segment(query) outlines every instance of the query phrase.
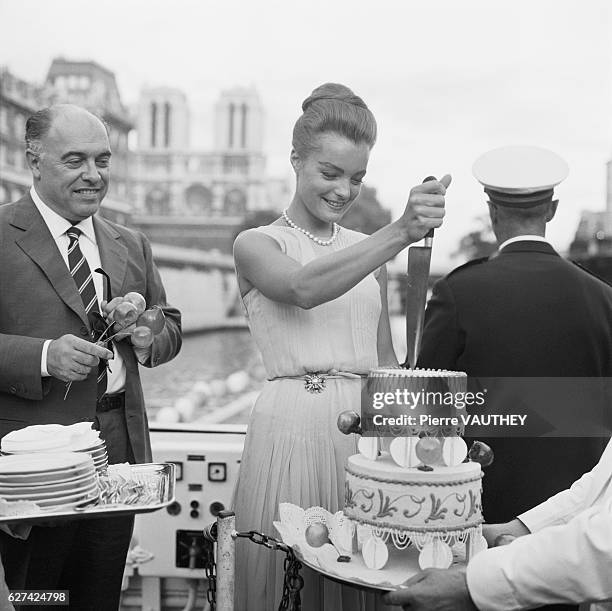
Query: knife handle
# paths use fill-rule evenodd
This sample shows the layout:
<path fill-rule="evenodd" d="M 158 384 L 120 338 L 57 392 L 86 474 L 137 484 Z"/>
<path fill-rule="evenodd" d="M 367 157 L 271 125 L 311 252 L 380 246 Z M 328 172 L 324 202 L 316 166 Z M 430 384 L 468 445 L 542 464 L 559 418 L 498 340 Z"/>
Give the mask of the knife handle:
<path fill-rule="evenodd" d="M 427 233 L 424 237 L 424 245 L 427 247 L 431 247 L 434 235 L 434 230 L 432 227 Z M 437 180 L 437 179 L 434 175 L 429 175 L 422 181 L 423 183 L 428 182 L 433 180 Z"/>

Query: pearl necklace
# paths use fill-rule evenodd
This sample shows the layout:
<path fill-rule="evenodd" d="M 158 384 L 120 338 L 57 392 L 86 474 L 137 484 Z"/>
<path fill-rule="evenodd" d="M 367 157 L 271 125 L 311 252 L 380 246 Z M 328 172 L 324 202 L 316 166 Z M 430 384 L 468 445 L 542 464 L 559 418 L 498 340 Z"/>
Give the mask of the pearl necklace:
<path fill-rule="evenodd" d="M 287 213 L 287 209 L 282 211 L 282 216 L 286 223 L 292 228 L 299 231 L 305 235 L 310 239 L 316 243 L 322 246 L 328 246 L 332 244 L 336 239 L 338 235 L 340 227 L 337 223 L 333 222 L 333 229 L 331 238 L 327 240 L 323 240 L 315 236 L 310 232 L 300 227 L 292 221 L 289 217 Z"/>

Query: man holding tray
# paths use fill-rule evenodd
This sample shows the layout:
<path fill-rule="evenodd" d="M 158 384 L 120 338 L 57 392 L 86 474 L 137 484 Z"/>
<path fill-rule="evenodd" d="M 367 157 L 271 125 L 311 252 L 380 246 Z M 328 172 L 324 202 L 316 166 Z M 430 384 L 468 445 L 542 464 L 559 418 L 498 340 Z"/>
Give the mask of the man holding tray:
<path fill-rule="evenodd" d="M 107 128 L 101 120 L 77 105 L 56 105 L 33 114 L 26 123 L 26 155 L 33 178 L 32 190 L 19 201 L 0 207 L 0 350 L 0 435 L 34 424 L 94 422 L 107 446 L 109 462 L 150 462 L 151 454 L 146 414 L 137 365 L 153 367 L 173 359 L 181 347 L 180 312 L 166 304 L 166 295 L 147 240 L 142 234 L 95 216 L 106 194 L 109 182 L 111 155 Z M 116 610 L 119 603 L 120 585 L 133 525 L 133 517 L 75 521 L 55 527 L 34 527 L 25 542 L 0 532 L 0 551 L 10 589 L 69 589 L 71 609 Z M 158 305 L 165 313 L 165 325 L 148 347 L 133 345 L 129 336 L 102 345 L 91 332 L 107 318 L 131 291 L 142 294 L 148 307 Z M 106 294 L 102 274 L 94 272 L 100 267 L 110 279 Z"/>

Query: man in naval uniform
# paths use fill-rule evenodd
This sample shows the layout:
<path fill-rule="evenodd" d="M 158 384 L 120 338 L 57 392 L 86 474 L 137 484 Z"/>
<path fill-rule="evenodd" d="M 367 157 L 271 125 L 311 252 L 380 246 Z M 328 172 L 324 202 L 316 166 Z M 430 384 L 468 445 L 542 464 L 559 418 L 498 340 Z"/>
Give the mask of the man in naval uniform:
<path fill-rule="evenodd" d="M 590 378 L 612 376 L 612 287 L 560 257 L 545 237 L 546 224 L 554 218 L 558 202 L 554 198 L 554 189 L 568 174 L 567 164 L 553 152 L 534 147 L 503 147 L 484 154 L 474 163 L 473 174 L 484 186 L 493 230 L 500 247 L 493 258 L 472 261 L 458 268 L 437 283 L 427 307 L 419 366 L 464 371 L 471 377 L 489 378 L 562 377 Z M 483 439 L 493 448 L 496 459 L 486 470 L 483 494 L 483 511 L 487 522 L 505 522 L 567 487 L 597 463 L 607 440 L 599 438 L 497 438 Z M 576 420 L 578 424 L 581 413 L 577 405 Z"/>

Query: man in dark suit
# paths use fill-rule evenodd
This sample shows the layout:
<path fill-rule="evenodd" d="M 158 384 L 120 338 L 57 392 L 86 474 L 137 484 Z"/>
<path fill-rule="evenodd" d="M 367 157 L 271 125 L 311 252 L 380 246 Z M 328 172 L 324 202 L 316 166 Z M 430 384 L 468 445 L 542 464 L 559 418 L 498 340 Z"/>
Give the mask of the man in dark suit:
<path fill-rule="evenodd" d="M 146 413 L 137 365 L 152 367 L 171 360 L 181 348 L 180 312 L 168 305 L 158 270 L 153 263 L 150 245 L 144 235 L 95 216 L 108 189 L 111 153 L 107 130 L 101 119 L 74 105 L 58 105 L 35 113 L 26 124 L 26 154 L 34 181 L 30 192 L 17 202 L 0 207 L 0 389 L 0 435 L 32 424 L 93 422 L 105 439 L 110 463 L 151 461 L 151 454 Z M 133 517 L 75 521 L 58 527 L 34 527 L 25 542 L 1 534 L 0 549 L 9 587 L 16 589 L 70 589 L 71 609 L 117 609 L 122 575 L 133 526 Z M 132 346 L 129 336 L 104 347 L 91 342 L 94 312 L 109 316 L 120 298 L 105 307 L 105 301 L 136 291 L 145 297 L 147 306 L 159 305 L 165 313 L 165 327 L 148 348 Z M 93 271 L 100 267 L 110 276 L 112 295 L 104 294 L 103 276 Z M 98 367 L 107 359 L 110 368 Z"/>
<path fill-rule="evenodd" d="M 427 308 L 419 366 L 464 371 L 471 377 L 508 378 L 545 377 L 608 377 L 612 375 L 612 288 L 575 265 L 562 259 L 545 238 L 546 225 L 554 216 L 558 203 L 553 198 L 553 187 L 567 176 L 566 163 L 553 153 L 532 147 L 507 147 L 486 153 L 474 164 L 474 174 L 485 187 L 493 230 L 499 243 L 499 252 L 491 258 L 473 261 L 456 269 L 436 284 Z M 494 437 L 481 439 L 492 447 L 496 458 L 492 465 L 486 468 L 483 483 L 483 512 L 487 522 L 506 522 L 569 486 L 598 462 L 605 444 L 602 438 L 513 438 Z M 575 419 L 579 424 L 581 406 L 577 404 Z M 545 405 L 545 409 L 552 413 L 556 405 Z"/>

